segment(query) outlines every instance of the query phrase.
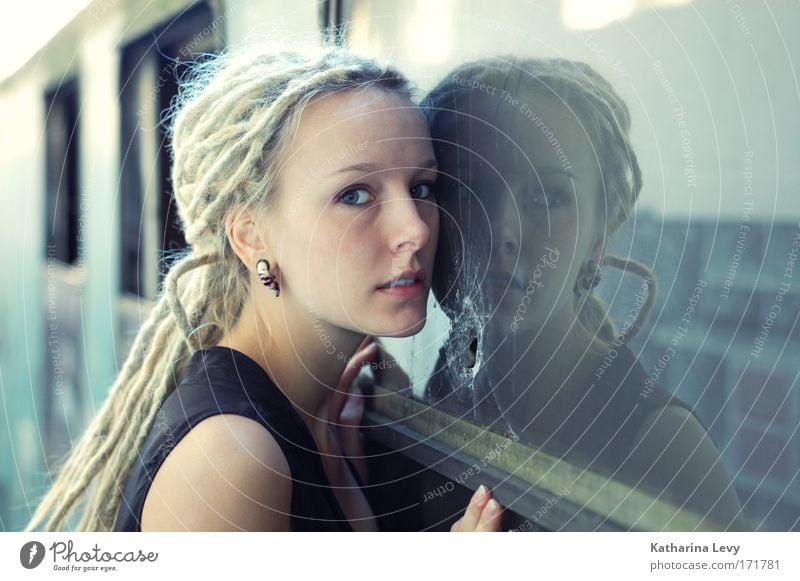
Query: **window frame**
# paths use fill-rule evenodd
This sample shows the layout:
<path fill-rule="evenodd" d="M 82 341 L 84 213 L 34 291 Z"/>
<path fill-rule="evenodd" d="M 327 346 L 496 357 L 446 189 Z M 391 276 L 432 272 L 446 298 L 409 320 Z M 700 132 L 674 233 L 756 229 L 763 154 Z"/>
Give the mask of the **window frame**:
<path fill-rule="evenodd" d="M 223 50 L 225 43 L 219 39 L 215 8 L 210 2 L 199 2 L 187 6 L 167 22 L 160 22 L 148 31 L 126 42 L 120 49 L 121 156 L 120 269 L 121 296 L 136 300 L 154 301 L 173 258 L 187 247 L 177 216 L 170 179 L 171 157 L 168 148 L 168 137 L 163 115 L 177 91 L 178 68 L 202 56 Z"/>
<path fill-rule="evenodd" d="M 546 530 L 603 531 L 637 530 L 686 531 L 720 531 L 724 526 L 689 508 L 678 506 L 666 499 L 556 456 L 542 448 L 507 437 L 434 408 L 407 395 L 374 385 L 365 414 L 365 436 L 426 466 L 443 476 L 474 490 L 481 484 L 489 486 L 500 503 L 521 517 Z M 462 477 L 471 468 L 480 467 L 480 477 Z M 492 451 L 500 448 L 506 451 L 493 456 Z"/>

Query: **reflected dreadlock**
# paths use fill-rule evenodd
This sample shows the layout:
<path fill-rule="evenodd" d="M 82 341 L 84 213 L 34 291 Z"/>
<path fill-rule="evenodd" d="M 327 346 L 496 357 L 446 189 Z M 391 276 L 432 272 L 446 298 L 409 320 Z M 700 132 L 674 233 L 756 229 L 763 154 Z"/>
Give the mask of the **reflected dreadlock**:
<path fill-rule="evenodd" d="M 555 96 L 572 111 L 587 129 L 598 157 L 602 172 L 604 200 L 607 220 L 604 234 L 606 238 L 618 229 L 631 215 L 642 186 L 641 170 L 629 136 L 631 119 L 628 107 L 608 81 L 587 64 L 565 59 L 537 59 L 506 56 L 465 63 L 450 71 L 421 102 L 430 126 L 434 141 L 457 142 L 458 138 L 451 135 L 455 119 L 460 115 L 467 115 L 481 122 L 490 122 L 497 117 L 497 112 L 471 106 L 472 87 L 482 82 L 517 95 L 521 83 L 525 82 L 525 90 L 531 89 Z M 653 306 L 657 291 L 654 274 L 643 264 L 630 258 L 606 254 L 603 264 L 641 276 L 648 288 L 647 297 L 636 319 L 621 338 L 609 315 L 607 307 L 593 290 L 583 293 L 578 309 L 579 328 L 609 344 L 620 338 L 627 341 L 638 332 Z M 432 287 L 447 310 L 448 293 L 456 286 L 457 268 L 439 268 Z M 441 228 L 437 259 L 437 265 L 449 253 L 458 253 L 445 228 Z M 456 79 L 470 79 L 470 84 L 458 83 Z"/>

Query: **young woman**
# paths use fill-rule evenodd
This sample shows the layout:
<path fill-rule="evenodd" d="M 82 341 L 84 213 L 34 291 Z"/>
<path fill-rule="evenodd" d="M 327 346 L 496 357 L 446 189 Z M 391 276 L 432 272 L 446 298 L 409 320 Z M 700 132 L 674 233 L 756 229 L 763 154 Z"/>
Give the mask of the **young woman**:
<path fill-rule="evenodd" d="M 572 61 L 507 57 L 481 60 L 456 67 L 434 88 L 424 101 L 441 175 L 436 194 L 442 210 L 440 237 L 433 289 L 454 326 L 427 391 L 432 400 L 462 416 L 469 405 L 479 422 L 499 426 L 589 467 L 623 477 L 709 515 L 723 526 L 738 526 L 741 505 L 713 442 L 688 406 L 656 386 L 625 344 L 640 328 L 653 303 L 656 291 L 653 273 L 640 263 L 608 253 L 607 240 L 631 215 L 642 184 L 640 169 L 629 137 L 630 117 L 627 106 L 609 83 L 586 64 Z M 604 267 L 620 268 L 643 278 L 643 285 L 620 329 L 615 327 L 594 290 Z"/>
<path fill-rule="evenodd" d="M 408 336 L 423 328 L 438 233 L 438 209 L 431 190 L 438 173 L 427 125 L 410 98 L 409 83 L 396 71 L 337 48 L 307 51 L 245 50 L 200 66 L 194 80 L 185 86 L 172 125 L 172 185 L 190 251 L 167 273 L 163 295 L 141 330 L 105 404 L 75 448 L 27 527 L 59 530 L 77 513 L 77 530 L 376 530 L 375 518 L 359 486 L 357 469 L 346 461 L 337 424 L 356 424 L 360 412 L 343 402 L 358 366 L 370 357 L 367 336 Z M 498 530 L 501 507 L 487 493 L 477 494 L 453 530 Z"/>

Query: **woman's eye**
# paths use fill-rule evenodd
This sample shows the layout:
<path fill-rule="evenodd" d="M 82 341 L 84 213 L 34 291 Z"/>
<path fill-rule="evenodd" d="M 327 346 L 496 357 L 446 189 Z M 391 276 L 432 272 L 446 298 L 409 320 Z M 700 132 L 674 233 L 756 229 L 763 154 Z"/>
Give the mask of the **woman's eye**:
<path fill-rule="evenodd" d="M 338 201 L 346 205 L 361 205 L 369 201 L 370 196 L 369 191 L 363 188 L 354 188 L 343 193 L 339 196 Z"/>
<path fill-rule="evenodd" d="M 539 191 L 534 193 L 532 199 L 534 205 L 538 207 L 549 208 L 561 206 L 565 204 L 564 196 L 560 192 L 554 191 Z"/>
<path fill-rule="evenodd" d="M 419 199 L 425 199 L 430 198 L 433 194 L 433 186 L 430 184 L 419 184 L 411 187 L 411 193 L 412 197 Z"/>

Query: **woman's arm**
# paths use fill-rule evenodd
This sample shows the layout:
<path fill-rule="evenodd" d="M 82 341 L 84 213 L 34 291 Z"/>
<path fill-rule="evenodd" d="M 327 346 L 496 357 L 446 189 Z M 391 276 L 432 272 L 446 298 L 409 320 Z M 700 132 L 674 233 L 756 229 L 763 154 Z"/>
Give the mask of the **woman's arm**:
<path fill-rule="evenodd" d="M 292 481 L 288 463 L 273 436 L 256 421 L 236 414 L 219 414 L 202 421 L 185 436 L 170 453 L 158 471 L 148 493 L 143 507 L 141 529 L 147 531 L 287 531 L 290 527 Z"/>

